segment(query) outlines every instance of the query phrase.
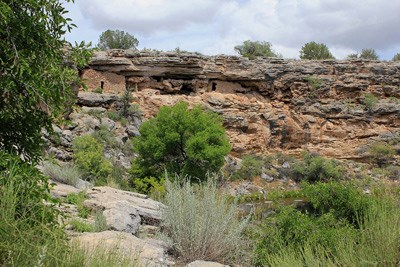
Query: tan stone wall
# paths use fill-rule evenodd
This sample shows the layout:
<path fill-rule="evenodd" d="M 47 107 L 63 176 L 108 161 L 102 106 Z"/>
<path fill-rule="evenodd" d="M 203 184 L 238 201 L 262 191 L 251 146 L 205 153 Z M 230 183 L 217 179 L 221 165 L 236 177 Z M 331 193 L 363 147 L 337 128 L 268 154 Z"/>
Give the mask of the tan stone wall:
<path fill-rule="evenodd" d="M 125 80 L 124 76 L 109 72 L 102 72 L 91 69 L 88 69 L 83 72 L 82 77 L 83 82 L 84 82 L 88 89 L 88 91 L 93 91 L 101 87 L 103 81 L 103 93 L 110 93 L 119 94 L 123 93 L 126 89 Z"/>

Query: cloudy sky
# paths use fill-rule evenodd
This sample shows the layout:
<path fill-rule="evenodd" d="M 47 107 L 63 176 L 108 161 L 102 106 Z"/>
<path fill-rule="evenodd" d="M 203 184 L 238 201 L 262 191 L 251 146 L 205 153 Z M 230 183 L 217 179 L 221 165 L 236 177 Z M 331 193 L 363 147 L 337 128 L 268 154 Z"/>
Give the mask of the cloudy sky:
<path fill-rule="evenodd" d="M 325 43 L 337 58 L 343 58 L 348 54 L 360 51 L 364 48 L 375 48 L 382 59 L 391 59 L 393 55 L 400 52 L 400 0 L 75 0 L 74 4 L 66 4 L 69 14 L 78 28 L 66 36 L 70 42 L 85 40 L 97 45 L 99 34 L 108 29 L 117 29 L 126 31 L 137 37 L 140 41 L 139 48 L 152 48 L 167 51 L 179 47 L 183 50 L 196 51 L 207 55 L 222 54 L 235 54 L 233 47 L 246 40 L 271 41 L 274 50 L 287 58 L 298 58 L 301 46 L 308 42 L 313 41 Z"/>

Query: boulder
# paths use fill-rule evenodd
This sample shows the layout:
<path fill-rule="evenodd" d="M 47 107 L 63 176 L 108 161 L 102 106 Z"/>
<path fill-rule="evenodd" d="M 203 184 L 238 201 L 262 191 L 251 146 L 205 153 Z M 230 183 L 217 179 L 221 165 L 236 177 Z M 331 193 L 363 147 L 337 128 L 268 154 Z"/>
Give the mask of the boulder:
<path fill-rule="evenodd" d="M 85 233 L 79 236 L 72 238 L 71 242 L 74 244 L 78 244 L 85 248 L 88 254 L 92 253 L 97 248 L 111 250 L 131 259 L 133 262 L 137 262 L 137 266 L 161 267 L 174 265 L 168 260 L 167 255 L 168 246 L 164 243 L 160 241 L 149 239 L 144 240 L 136 237 L 131 234 L 122 232 L 112 231 L 103 231 L 105 232 L 93 233 Z"/>
<path fill-rule="evenodd" d="M 196 260 L 196 261 L 190 263 L 185 266 L 188 267 L 229 267 L 228 265 L 224 265 L 216 262 L 204 261 L 200 260 Z"/>
<path fill-rule="evenodd" d="M 79 105 L 91 107 L 108 107 L 115 102 L 119 100 L 119 99 L 118 95 L 112 94 L 101 94 L 89 92 L 79 92 L 78 94 L 78 98 L 77 102 Z"/>
<path fill-rule="evenodd" d="M 73 193 L 77 194 L 82 190 L 70 185 L 69 185 L 54 181 L 51 180 L 51 181 L 54 185 L 51 190 L 51 195 L 56 198 L 64 198 L 68 195 Z"/>
<path fill-rule="evenodd" d="M 165 207 L 162 203 L 152 200 L 145 195 L 116 189 L 109 187 L 95 187 L 87 191 L 87 200 L 84 201 L 84 206 L 103 210 L 106 217 L 107 222 L 111 228 L 121 231 L 132 233 L 136 233 L 139 223 L 158 226 L 161 220 L 161 209 Z"/>

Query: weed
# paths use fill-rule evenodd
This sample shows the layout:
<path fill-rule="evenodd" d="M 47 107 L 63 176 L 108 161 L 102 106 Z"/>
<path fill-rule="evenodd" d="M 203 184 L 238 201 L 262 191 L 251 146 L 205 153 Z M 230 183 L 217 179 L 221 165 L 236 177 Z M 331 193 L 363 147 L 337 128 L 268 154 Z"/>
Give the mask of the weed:
<path fill-rule="evenodd" d="M 49 161 L 45 161 L 41 164 L 43 164 L 43 173 L 51 178 L 52 180 L 64 183 L 69 185 L 76 186 L 78 182 L 82 177 L 81 173 L 78 168 L 72 165 L 73 166 L 70 165 L 60 166 Z"/>
<path fill-rule="evenodd" d="M 241 234 L 246 224 L 246 221 L 239 221 L 236 217 L 236 205 L 228 203 L 227 198 L 219 194 L 216 184 L 210 180 L 204 184 L 196 187 L 192 186 L 187 180 L 181 185 L 178 181 L 182 179 L 176 179 L 176 183 L 167 181 L 166 185 L 167 191 L 165 199 L 166 208 L 163 213 L 165 221 L 165 233 L 172 241 L 174 248 L 184 261 L 203 260 L 225 262 L 234 259 L 238 252 L 239 246 L 241 243 Z"/>

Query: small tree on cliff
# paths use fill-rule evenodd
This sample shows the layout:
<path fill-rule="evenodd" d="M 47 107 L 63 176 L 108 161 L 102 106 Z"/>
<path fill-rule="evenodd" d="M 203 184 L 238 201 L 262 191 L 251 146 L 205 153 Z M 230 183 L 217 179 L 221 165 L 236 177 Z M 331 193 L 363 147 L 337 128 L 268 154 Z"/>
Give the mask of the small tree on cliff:
<path fill-rule="evenodd" d="M 244 41 L 242 45 L 234 46 L 234 50 L 244 57 L 246 57 L 250 59 L 253 59 L 257 57 L 278 57 L 278 55 L 272 50 L 272 46 L 271 43 L 263 41 L 261 42 L 257 41 L 253 41 L 247 40 L 248 41 Z"/>
<path fill-rule="evenodd" d="M 114 49 L 128 49 L 135 48 L 138 46 L 139 42 L 134 36 L 126 32 L 118 30 L 107 30 L 100 35 L 98 46 L 101 50 Z"/>
<path fill-rule="evenodd" d="M 400 61 L 400 53 L 398 53 L 393 57 L 392 61 Z"/>
<path fill-rule="evenodd" d="M 362 49 L 361 54 L 360 52 L 359 58 L 363 59 L 378 60 L 379 58 L 375 50 L 373 49 Z"/>
<path fill-rule="evenodd" d="M 334 59 L 333 55 L 331 53 L 326 45 L 322 43 L 317 43 L 313 41 L 313 42 L 306 43 L 301 49 L 300 52 L 300 58 L 302 59 L 315 60 Z"/>
<path fill-rule="evenodd" d="M 217 172 L 222 166 L 224 162 L 224 158 L 230 151 L 229 141 L 222 125 L 222 118 L 215 113 L 203 110 L 200 106 L 196 106 L 192 110 L 188 110 L 188 103 L 181 102 L 171 107 L 161 107 L 157 116 L 143 123 L 139 129 L 141 136 L 137 137 L 133 140 L 134 150 L 138 153 L 138 157 L 134 160 L 131 172 L 134 178 L 142 178 L 151 176 L 156 177 L 161 177 L 165 170 L 171 173 L 176 173 L 180 175 L 187 175 L 204 181 L 207 172 Z"/>

